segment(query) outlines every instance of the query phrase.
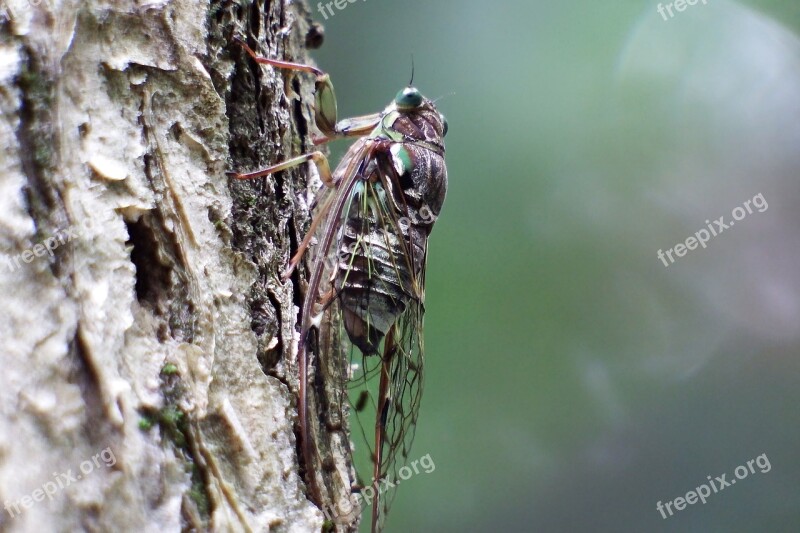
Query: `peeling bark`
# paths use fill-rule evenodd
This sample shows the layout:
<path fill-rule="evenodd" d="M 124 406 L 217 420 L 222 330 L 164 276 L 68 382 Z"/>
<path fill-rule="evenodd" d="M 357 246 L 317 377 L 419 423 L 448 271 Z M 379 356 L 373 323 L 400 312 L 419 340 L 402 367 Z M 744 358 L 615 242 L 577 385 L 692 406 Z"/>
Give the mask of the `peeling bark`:
<path fill-rule="evenodd" d="M 258 66 L 230 41 L 234 34 L 250 40 L 263 54 L 306 62 L 305 41 L 317 39 L 304 4 L 189 0 L 133 1 L 4 0 L 0 5 L 0 203 L 0 296 L 3 304 L 0 401 L 0 529 L 11 531 L 320 531 L 324 515 L 306 499 L 296 445 L 297 321 L 307 269 L 302 266 L 291 282 L 282 282 L 279 275 L 308 225 L 314 180 L 308 180 L 306 167 L 251 183 L 229 183 L 224 171 L 256 169 L 309 150 L 313 80 Z M 330 448 L 335 464 L 346 464 L 345 441 Z"/>

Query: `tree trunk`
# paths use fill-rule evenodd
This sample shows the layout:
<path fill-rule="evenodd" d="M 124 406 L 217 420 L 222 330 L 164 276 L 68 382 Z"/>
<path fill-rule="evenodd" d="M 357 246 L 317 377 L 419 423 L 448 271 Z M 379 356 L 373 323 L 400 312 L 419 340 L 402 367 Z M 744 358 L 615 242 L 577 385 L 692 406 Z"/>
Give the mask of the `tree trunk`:
<path fill-rule="evenodd" d="M 249 183 L 230 183 L 225 170 L 252 170 L 310 150 L 313 79 L 258 66 L 231 40 L 237 34 L 265 55 L 306 62 L 305 46 L 318 40 L 304 4 L 295 2 L 167 0 L 155 1 L 1 0 L 0 5 L 0 169 L 0 300 L 3 308 L 0 389 L 0 529 L 11 531 L 315 531 L 323 526 L 323 514 L 306 499 L 296 445 L 297 325 L 305 267 L 287 283 L 279 275 L 308 226 L 311 192 L 306 167 Z"/>

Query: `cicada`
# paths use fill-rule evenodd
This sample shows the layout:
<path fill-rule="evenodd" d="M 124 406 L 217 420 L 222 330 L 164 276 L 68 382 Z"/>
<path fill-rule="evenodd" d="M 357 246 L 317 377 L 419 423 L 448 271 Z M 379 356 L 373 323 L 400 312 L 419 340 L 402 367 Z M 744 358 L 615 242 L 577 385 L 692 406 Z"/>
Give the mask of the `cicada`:
<path fill-rule="evenodd" d="M 300 434 L 310 498 L 322 506 L 319 471 L 320 453 L 315 447 L 312 431 L 319 417 L 308 412 L 315 407 L 309 382 L 311 354 L 316 353 L 319 361 L 345 353 L 350 359 L 336 366 L 339 375 L 324 375 L 344 397 L 351 388 L 359 391 L 354 407 L 362 434 L 370 441 L 371 471 L 361 479 L 371 478 L 372 531 L 380 531 L 394 494 L 381 490 L 397 478 L 397 471 L 408 460 L 422 396 L 424 359 L 423 324 L 428 237 L 443 205 L 447 186 L 444 139 L 448 124 L 433 102 L 421 94 L 410 81 L 380 113 L 338 121 L 334 91 L 328 75 L 312 66 L 261 57 L 243 42 L 238 42 L 257 63 L 315 75 L 315 122 L 323 137 L 317 143 L 343 138 L 357 138 L 332 173 L 325 154 L 316 150 L 256 172 L 229 174 L 236 179 L 253 179 L 309 162 L 315 163 L 323 186 L 318 196 L 310 228 L 284 274 L 287 278 L 309 247 L 313 253 L 312 271 L 304 300 L 298 346 Z M 362 421 L 364 404 L 371 405 L 372 423 Z"/>

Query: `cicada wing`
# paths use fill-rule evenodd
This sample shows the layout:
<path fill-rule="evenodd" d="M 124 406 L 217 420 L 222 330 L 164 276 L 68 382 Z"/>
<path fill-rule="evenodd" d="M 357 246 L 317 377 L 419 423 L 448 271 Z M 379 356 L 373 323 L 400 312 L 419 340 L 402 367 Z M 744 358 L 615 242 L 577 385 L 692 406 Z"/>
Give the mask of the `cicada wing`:
<path fill-rule="evenodd" d="M 332 457 L 344 455 L 349 461 L 350 449 L 349 436 L 345 430 L 348 410 L 345 392 L 349 362 L 342 354 L 342 338 L 336 324 L 339 311 L 332 281 L 336 273 L 337 263 L 328 259 L 335 247 L 341 227 L 343 214 L 360 179 L 359 173 L 366 151 L 363 145 L 356 143 L 337 169 L 339 179 L 335 181 L 335 188 L 321 191 L 316 203 L 318 210 L 314 215 L 322 218 L 323 223 L 317 225 L 316 243 L 309 247 L 312 259 L 311 274 L 304 300 L 300 336 L 298 346 L 299 385 L 299 407 L 302 449 L 311 499 L 322 507 L 328 518 L 347 529 L 352 529 L 360 514 L 360 509 L 355 508 L 352 492 L 352 466 L 346 461 L 335 461 Z M 313 382 L 309 380 L 310 368 L 315 357 Z"/>
<path fill-rule="evenodd" d="M 381 529 L 395 495 L 393 490 L 387 490 L 398 478 L 399 471 L 408 460 L 416 426 L 423 386 L 424 345 L 423 336 L 425 263 L 428 230 L 414 226 L 413 219 L 403 201 L 398 177 L 373 160 L 363 159 L 353 171 L 353 181 L 343 181 L 319 244 L 309 294 L 323 294 L 324 310 L 316 327 L 319 354 L 349 354 L 349 358 L 322 361 L 318 364 L 329 402 L 325 403 L 322 394 L 314 412 L 324 413 L 328 420 L 346 427 L 348 393 L 355 423 L 350 425 L 356 438 L 354 461 L 358 467 L 358 485 L 365 487 L 363 500 L 367 502 L 367 487 L 371 487 L 373 531 Z M 361 341 L 374 349 L 365 354 L 351 343 L 352 328 L 347 329 L 345 314 L 360 309 L 366 319 L 364 337 L 371 338 L 370 328 L 381 330 L 383 339 L 376 347 Z M 402 310 L 396 315 L 381 312 L 386 309 Z M 379 179 L 367 179 L 370 172 L 375 172 Z M 339 478 L 345 480 L 347 476 L 340 472 Z M 382 311 L 371 313 L 376 306 Z M 312 309 L 305 316 L 313 317 Z"/>
<path fill-rule="evenodd" d="M 369 452 L 371 464 L 369 469 L 362 469 L 361 484 L 371 486 L 372 507 L 371 520 L 373 532 L 381 529 L 395 496 L 392 486 L 398 478 L 399 471 L 408 461 L 415 431 L 423 389 L 424 349 L 423 326 L 424 306 L 425 259 L 427 248 L 427 233 L 422 239 L 413 230 L 405 207 L 391 200 L 392 190 L 400 190 L 396 179 L 389 172 L 381 174 L 380 182 L 364 183 L 361 192 L 360 219 L 373 221 L 371 233 L 362 237 L 365 245 L 360 248 L 371 267 L 370 290 L 363 293 L 365 299 L 372 294 L 395 295 L 405 309 L 391 325 L 378 351 L 380 356 L 362 354 L 353 348 L 351 364 L 351 396 L 357 421 L 353 430 L 360 432 Z M 385 280 L 399 283 L 402 288 L 399 292 Z M 359 406 L 365 393 L 368 399 L 366 409 Z M 386 275 L 386 264 L 395 275 Z M 347 261 L 342 261 L 339 268 L 347 268 Z M 368 307 L 371 302 L 364 302 L 363 306 Z"/>
<path fill-rule="evenodd" d="M 376 463 L 374 479 L 376 492 L 372 513 L 372 531 L 381 531 L 396 494 L 395 485 L 401 478 L 399 471 L 409 462 L 423 390 L 424 364 L 423 318 L 424 308 L 420 301 L 409 307 L 396 323 L 385 341 L 383 364 L 387 371 L 382 376 L 389 384 L 376 421 Z"/>

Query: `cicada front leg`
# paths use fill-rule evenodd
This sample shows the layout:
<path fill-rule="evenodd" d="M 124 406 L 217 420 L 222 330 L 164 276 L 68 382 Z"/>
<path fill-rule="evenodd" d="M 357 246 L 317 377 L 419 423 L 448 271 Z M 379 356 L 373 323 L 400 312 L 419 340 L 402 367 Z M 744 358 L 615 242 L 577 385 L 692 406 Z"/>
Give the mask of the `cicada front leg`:
<path fill-rule="evenodd" d="M 240 39 L 236 38 L 237 43 L 248 53 L 253 60 L 260 64 L 266 64 L 278 68 L 306 72 L 315 75 L 315 124 L 324 137 L 313 140 L 315 144 L 321 144 L 338 138 L 357 137 L 369 134 L 378 124 L 382 115 L 379 113 L 338 120 L 337 102 L 334 89 L 329 75 L 313 66 L 258 56 L 249 46 Z"/>

